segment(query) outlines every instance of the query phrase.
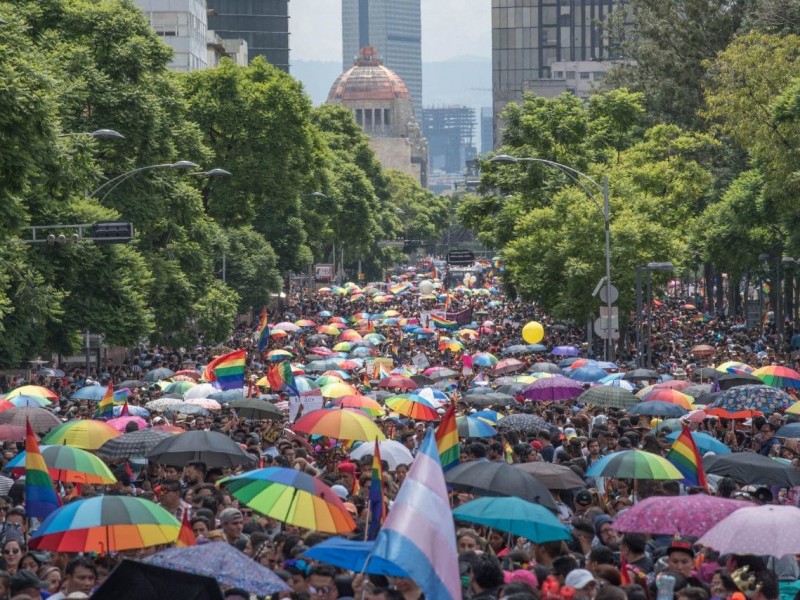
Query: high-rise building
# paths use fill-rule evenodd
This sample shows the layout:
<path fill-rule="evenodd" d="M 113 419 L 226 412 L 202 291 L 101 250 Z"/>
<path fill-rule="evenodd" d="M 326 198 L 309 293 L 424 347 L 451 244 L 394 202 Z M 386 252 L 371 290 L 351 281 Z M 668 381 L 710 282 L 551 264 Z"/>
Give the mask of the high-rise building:
<path fill-rule="evenodd" d="M 157 34 L 163 37 L 165 42 L 171 46 L 174 52 L 168 68 L 178 71 L 191 71 L 207 68 L 207 13 L 205 0 L 134 0 L 135 4 L 142 10 Z"/>
<path fill-rule="evenodd" d="M 288 72 L 289 68 L 289 25 L 288 0 L 207 0 L 209 12 L 208 27 L 223 39 L 243 39 L 247 43 L 249 60 L 262 55 L 273 65 Z"/>
<path fill-rule="evenodd" d="M 429 144 L 429 173 L 438 172 L 452 174 L 459 174 L 464 171 L 467 160 L 474 158 L 476 151 L 473 142 L 475 123 L 475 109 L 464 106 L 448 106 L 423 108 L 422 128 L 423 133 Z"/>
<path fill-rule="evenodd" d="M 492 39 L 494 138 L 496 145 L 500 143 L 500 114 L 507 103 L 521 101 L 524 92 L 530 90 L 546 95 L 552 95 L 551 66 L 554 62 L 581 61 L 605 61 L 612 58 L 602 24 L 618 6 L 624 6 L 624 0 L 492 0 Z M 557 87 L 563 92 L 563 83 L 559 82 Z"/>
<path fill-rule="evenodd" d="M 384 65 L 398 74 L 406 84 L 413 100 L 415 113 L 418 119 L 422 119 L 422 70 L 421 47 L 421 17 L 420 0 L 342 0 L 343 71 L 349 69 L 359 55 L 360 49 L 367 46 L 375 47 Z"/>

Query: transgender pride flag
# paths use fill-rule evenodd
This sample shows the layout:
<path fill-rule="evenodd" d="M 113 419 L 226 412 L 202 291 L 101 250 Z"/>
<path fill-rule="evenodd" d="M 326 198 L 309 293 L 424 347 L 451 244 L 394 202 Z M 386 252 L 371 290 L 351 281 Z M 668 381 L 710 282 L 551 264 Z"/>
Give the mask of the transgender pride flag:
<path fill-rule="evenodd" d="M 405 571 L 409 577 L 418 583 L 426 598 L 441 600 L 461 600 L 461 583 L 459 573 L 454 524 L 433 429 L 429 428 L 412 466 L 376 539 L 372 555 L 380 557 L 395 564 Z"/>

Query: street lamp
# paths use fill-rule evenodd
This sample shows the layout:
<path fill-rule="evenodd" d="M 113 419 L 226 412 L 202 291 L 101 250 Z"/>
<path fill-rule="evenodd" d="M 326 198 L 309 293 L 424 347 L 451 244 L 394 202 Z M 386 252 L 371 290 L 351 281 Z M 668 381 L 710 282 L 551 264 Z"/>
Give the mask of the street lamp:
<path fill-rule="evenodd" d="M 101 202 L 115 189 L 123 182 L 135 174 L 149 170 L 170 168 L 168 169 L 181 169 L 198 168 L 197 164 L 190 161 L 176 161 L 178 162 L 145 166 L 137 168 L 122 174 L 107 181 L 90 193 L 85 194 L 85 198 L 93 197 L 105 190 L 105 192 L 100 200 Z"/>
<path fill-rule="evenodd" d="M 58 135 L 59 138 L 78 136 L 84 136 L 84 135 L 103 140 L 106 139 L 125 139 L 125 136 L 115 130 L 109 129 L 100 129 L 90 132 L 85 132 L 63 133 Z"/>
<path fill-rule="evenodd" d="M 636 266 L 636 337 L 637 359 L 637 366 L 642 367 L 641 360 L 644 353 L 642 347 L 642 315 L 643 311 L 642 302 L 642 287 L 641 272 L 645 270 L 647 274 L 646 287 L 646 292 L 648 311 L 647 367 L 649 367 L 652 361 L 651 342 L 651 309 L 652 302 L 651 295 L 651 273 L 654 271 L 670 271 L 674 269 L 673 263 L 669 262 L 650 262 L 646 266 Z"/>
<path fill-rule="evenodd" d="M 607 176 L 603 176 L 602 185 L 587 175 L 571 167 L 557 162 L 535 157 L 525 157 L 519 158 L 504 154 L 500 154 L 491 158 L 488 162 L 503 164 L 514 164 L 522 162 L 529 162 L 540 163 L 560 170 L 582 189 L 599 210 L 603 218 L 605 233 L 605 262 L 606 272 L 605 279 L 608 317 L 609 321 L 613 315 L 612 306 L 613 302 L 612 293 L 610 242 L 610 214 L 608 180 Z M 610 327 L 607 327 L 606 352 L 606 361 L 614 361 L 614 346 Z M 603 194 L 603 203 L 601 207 L 591 190 L 584 185 L 583 181 L 587 182 Z"/>
<path fill-rule="evenodd" d="M 341 283 L 341 279 L 343 274 L 344 250 L 343 243 L 340 243 L 341 258 L 338 262 L 338 271 L 337 269 L 336 242 L 338 235 L 337 228 L 334 226 L 333 254 L 334 277 L 336 284 Z M 320 191 L 316 191 L 306 195 L 306 197 L 313 197 L 327 199 L 331 199 L 327 195 Z"/>

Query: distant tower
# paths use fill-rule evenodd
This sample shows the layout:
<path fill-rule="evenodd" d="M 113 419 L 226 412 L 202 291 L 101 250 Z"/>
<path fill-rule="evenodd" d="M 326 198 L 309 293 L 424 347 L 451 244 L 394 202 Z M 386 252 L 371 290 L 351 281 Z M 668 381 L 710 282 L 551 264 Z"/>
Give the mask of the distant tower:
<path fill-rule="evenodd" d="M 342 0 L 342 20 L 343 70 L 349 69 L 359 54 L 359 50 L 366 46 L 375 47 L 384 65 L 398 74 L 407 85 L 414 103 L 414 109 L 417 119 L 422 119 L 421 13 L 419 0 Z"/>
<path fill-rule="evenodd" d="M 427 185 L 428 142 L 422 134 L 421 128 L 414 116 L 412 98 L 404 82 L 395 72 L 383 65 L 374 47 L 363 47 L 354 65 L 337 78 L 329 92 L 327 103 L 343 105 L 352 110 L 358 123 L 370 138 L 370 145 L 384 168 L 400 170 L 413 176 L 423 187 Z"/>

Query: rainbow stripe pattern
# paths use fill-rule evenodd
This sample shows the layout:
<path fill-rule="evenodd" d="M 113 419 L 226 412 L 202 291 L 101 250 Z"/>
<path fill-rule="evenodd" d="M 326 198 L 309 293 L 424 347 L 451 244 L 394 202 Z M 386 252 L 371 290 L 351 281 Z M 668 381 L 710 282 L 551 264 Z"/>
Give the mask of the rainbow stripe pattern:
<path fill-rule="evenodd" d="M 295 396 L 300 396 L 296 386 L 291 365 L 289 361 L 282 361 L 268 372 L 267 377 L 273 392 L 277 393 L 285 389 Z"/>
<path fill-rule="evenodd" d="M 110 383 L 94 414 L 94 418 L 109 419 L 113 418 L 114 398 L 114 393 L 113 386 Z"/>
<path fill-rule="evenodd" d="M 434 327 L 441 329 L 446 329 L 450 330 L 458 328 L 458 323 L 455 321 L 451 321 L 444 318 L 435 314 L 436 313 L 431 313 L 430 316 L 431 321 Z"/>
<path fill-rule="evenodd" d="M 675 441 L 666 457 L 681 473 L 684 476 L 683 483 L 688 486 L 707 487 L 707 483 L 701 457 L 695 442 L 688 427 L 684 426 L 683 430 Z"/>
<path fill-rule="evenodd" d="M 258 332 L 258 336 L 257 347 L 259 352 L 263 352 L 267 348 L 269 340 L 270 333 L 266 308 L 265 306 L 261 311 L 260 322 Z"/>
<path fill-rule="evenodd" d="M 39 519 L 43 519 L 59 508 L 59 504 L 48 469 L 29 421 L 26 424 L 25 492 L 25 508 L 27 517 L 35 517 Z"/>
<path fill-rule="evenodd" d="M 241 349 L 216 358 L 207 365 L 204 371 L 203 377 L 209 382 L 213 383 L 214 386 L 224 391 L 243 388 L 244 384 L 244 379 L 246 355 L 246 351 Z"/>
<path fill-rule="evenodd" d="M 374 446 L 371 482 L 369 492 L 370 520 L 368 528 L 368 540 L 375 540 L 380 529 L 386 517 L 386 504 L 383 491 L 383 471 L 378 440 L 376 440 Z"/>
<path fill-rule="evenodd" d="M 457 423 L 455 413 L 455 404 L 451 403 L 445 412 L 440 423 L 435 432 L 435 438 L 441 464 L 444 472 L 458 465 L 460 461 L 460 444 L 458 434 Z"/>

